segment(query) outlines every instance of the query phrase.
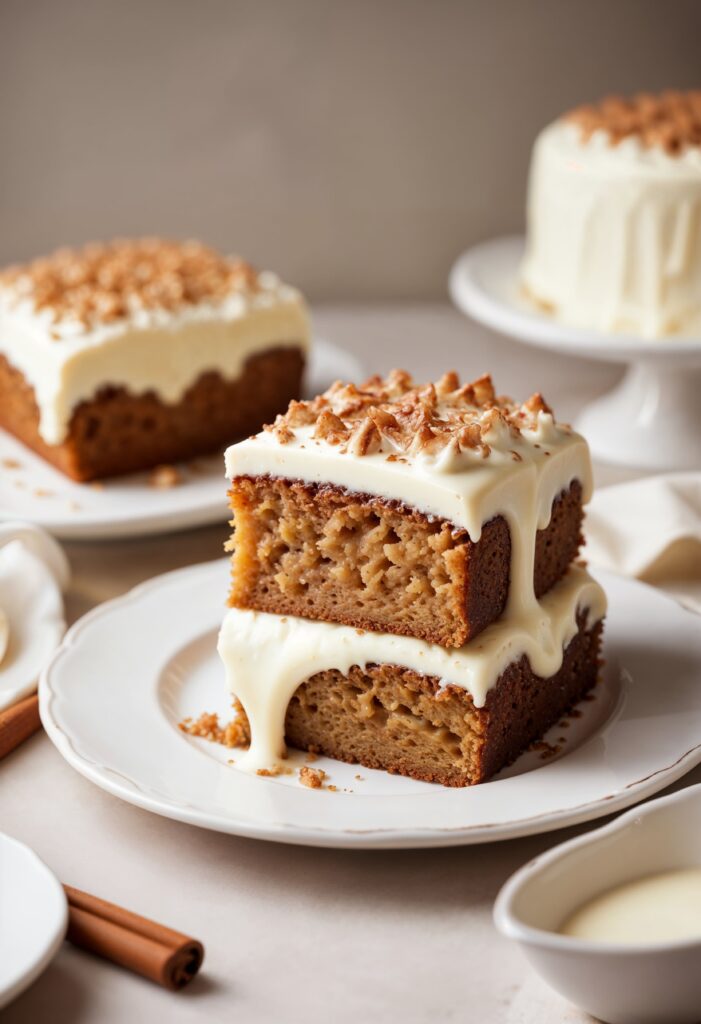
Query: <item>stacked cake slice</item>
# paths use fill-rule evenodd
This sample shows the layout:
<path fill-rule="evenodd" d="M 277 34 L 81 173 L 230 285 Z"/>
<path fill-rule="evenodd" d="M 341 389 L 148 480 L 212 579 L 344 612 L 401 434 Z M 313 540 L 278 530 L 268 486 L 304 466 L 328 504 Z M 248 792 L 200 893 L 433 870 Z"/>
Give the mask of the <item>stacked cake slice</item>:
<path fill-rule="evenodd" d="M 395 371 L 386 379 L 372 378 L 360 388 L 339 383 L 311 402 L 293 402 L 271 427 L 228 450 L 226 460 L 234 522 L 231 604 L 218 640 L 229 683 L 247 721 L 251 745 L 242 765 L 253 770 L 270 769 L 291 745 L 349 761 L 451 786 L 470 785 L 490 777 L 537 739 L 596 683 L 605 599 L 600 588 L 575 561 L 581 541 L 582 506 L 591 493 L 591 470 L 586 442 L 559 423 L 538 394 L 522 405 L 496 396 L 488 376 L 463 386 L 452 372 L 434 384 L 417 387 L 406 373 Z"/>

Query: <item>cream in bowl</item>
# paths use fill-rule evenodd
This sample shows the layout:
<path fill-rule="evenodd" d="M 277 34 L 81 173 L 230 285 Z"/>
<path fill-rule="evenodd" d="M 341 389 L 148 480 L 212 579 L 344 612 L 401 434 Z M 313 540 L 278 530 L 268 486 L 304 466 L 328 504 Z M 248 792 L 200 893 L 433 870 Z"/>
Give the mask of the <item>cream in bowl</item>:
<path fill-rule="evenodd" d="M 606 1024 L 697 1024 L 701 1017 L 701 784 L 629 811 L 609 825 L 558 846 L 523 867 L 504 885 L 495 903 L 494 920 L 502 934 L 518 942 L 531 964 L 556 991 Z"/>
<path fill-rule="evenodd" d="M 653 874 L 618 886 L 590 900 L 571 915 L 560 928 L 560 934 L 587 941 L 641 946 L 692 940 L 701 941 L 701 866 Z"/>

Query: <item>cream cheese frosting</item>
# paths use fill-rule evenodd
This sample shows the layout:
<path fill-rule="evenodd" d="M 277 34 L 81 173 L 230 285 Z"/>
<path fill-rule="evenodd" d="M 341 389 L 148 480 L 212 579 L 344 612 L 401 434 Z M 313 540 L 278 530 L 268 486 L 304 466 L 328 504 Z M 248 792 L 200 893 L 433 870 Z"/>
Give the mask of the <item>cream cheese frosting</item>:
<path fill-rule="evenodd" d="M 405 637 L 234 609 L 227 613 L 218 644 L 232 692 L 241 700 L 251 722 L 252 744 L 248 765 L 262 768 L 281 752 L 285 708 L 297 685 L 318 670 L 375 662 L 398 664 L 466 688 L 479 708 L 506 665 L 527 653 L 534 672 L 546 678 L 560 669 L 564 648 L 577 631 L 577 610 L 586 609 L 592 622 L 604 616 L 605 595 L 581 568 L 572 568 L 565 579 L 539 601 L 533 592 L 536 533 L 549 525 L 554 500 L 575 481 L 579 481 L 585 503 L 592 493 L 591 465 L 586 441 L 567 426 L 558 423 L 539 395 L 520 406 L 496 397 L 489 377 L 462 387 L 452 373 L 426 388 L 415 388 L 409 376 L 395 370 L 384 382 L 375 377 L 360 388 L 338 383 L 312 403 L 297 403 L 268 430 L 228 448 L 225 458 L 226 476 L 272 476 L 337 487 L 402 503 L 427 515 L 444 519 L 479 542 L 483 526 L 497 515 L 506 518 L 511 534 L 510 588 L 503 617 L 457 652 Z"/>
<path fill-rule="evenodd" d="M 251 747 L 236 765 L 250 772 L 269 767 L 285 754 L 284 725 L 287 706 L 297 687 L 318 671 L 336 669 L 345 675 L 355 664 L 363 669 L 370 664 L 392 664 L 441 679 L 441 685 L 466 689 L 478 709 L 484 706 L 489 692 L 508 665 L 526 655 L 535 674 L 548 679 L 561 668 L 564 650 L 578 631 L 577 614 L 585 611 L 587 630 L 605 614 L 606 600 L 602 589 L 581 567 L 573 567 L 564 579 L 535 604 L 506 615 L 460 649 L 448 649 L 415 638 L 353 629 L 347 626 L 233 608 L 227 612 L 219 635 L 218 650 L 224 664 L 229 688 L 245 709 L 251 732 Z"/>
<path fill-rule="evenodd" d="M 537 138 L 532 155 L 527 204 L 527 246 L 521 274 L 526 291 L 538 302 L 547 306 L 562 323 L 607 332 L 633 333 L 650 339 L 672 334 L 698 337 L 701 332 L 701 144 L 689 145 L 670 153 L 661 143 L 647 144 L 644 136 L 630 134 L 615 140 L 602 127 L 584 135 L 580 125 L 564 118 L 548 126 Z"/>
<path fill-rule="evenodd" d="M 74 300 L 62 309 L 59 296 L 42 304 L 40 287 L 22 269 L 0 276 L 0 353 L 32 385 L 39 410 L 39 432 L 45 443 L 59 445 L 67 435 L 73 410 L 81 402 L 95 397 L 103 386 L 125 387 L 133 396 L 153 391 L 164 403 L 176 403 L 203 373 L 213 371 L 230 381 L 239 377 L 249 356 L 277 347 L 309 348 L 310 331 L 307 307 L 301 294 L 269 272 L 234 275 L 239 263 L 218 258 L 230 271 L 231 279 L 217 279 L 218 289 L 208 289 L 204 273 L 200 296 L 187 301 L 177 298 L 182 291 L 181 268 L 167 269 L 161 274 L 167 286 L 176 285 L 175 300 L 164 290 L 153 289 L 154 301 L 144 301 L 143 292 L 129 290 L 129 275 L 139 275 L 139 261 L 134 257 L 117 292 L 103 290 L 94 280 L 83 286 L 90 300 L 91 290 L 103 305 L 91 303 L 87 317 Z M 109 317 L 99 316 L 101 308 L 115 308 L 117 313 Z M 166 251 L 187 252 L 187 242 L 177 248 L 173 242 Z M 147 253 L 158 252 L 159 243 L 153 243 Z M 161 303 L 161 293 L 169 300 Z"/>

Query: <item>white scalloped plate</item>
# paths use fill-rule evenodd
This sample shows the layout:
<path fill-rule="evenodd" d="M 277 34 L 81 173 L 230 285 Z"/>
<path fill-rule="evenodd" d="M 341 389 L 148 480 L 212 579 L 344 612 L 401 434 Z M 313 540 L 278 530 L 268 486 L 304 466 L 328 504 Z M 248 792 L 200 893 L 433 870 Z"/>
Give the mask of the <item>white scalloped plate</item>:
<path fill-rule="evenodd" d="M 606 671 L 592 701 L 584 701 L 566 729 L 556 726 L 546 738 L 554 744 L 567 736 L 561 753 L 545 761 L 536 751 L 525 755 L 492 782 L 468 789 L 448 789 L 322 758 L 314 766 L 323 768 L 339 791 L 305 789 L 293 775 L 271 779 L 248 775 L 226 762 L 237 752 L 185 736 L 176 725 L 185 716 L 214 710 L 228 719 L 231 709 L 214 643 L 223 612 L 229 565 L 224 559 L 163 575 L 92 611 L 71 629 L 40 682 L 40 708 L 45 729 L 68 763 L 111 794 L 156 813 L 213 830 L 277 841 L 316 846 L 405 848 L 479 843 L 546 831 L 605 815 L 639 801 L 674 781 L 701 761 L 701 633 L 699 619 L 648 586 L 606 574 L 597 574 L 609 594 L 610 608 L 606 630 Z M 303 762 L 303 755 L 293 752 L 289 762 L 294 769 Z"/>
<path fill-rule="evenodd" d="M 180 468 L 181 481 L 177 486 L 161 489 L 150 485 L 148 473 L 134 474 L 96 485 L 74 483 L 0 428 L 0 520 L 22 519 L 43 527 L 57 537 L 68 539 L 104 539 L 161 533 L 215 523 L 225 523 L 228 517 L 222 457 L 218 455 L 198 459 Z M 355 357 L 329 342 L 316 338 L 313 346 L 306 381 L 306 393 L 312 395 L 324 390 L 334 379 L 359 380 L 363 377 L 362 369 Z"/>

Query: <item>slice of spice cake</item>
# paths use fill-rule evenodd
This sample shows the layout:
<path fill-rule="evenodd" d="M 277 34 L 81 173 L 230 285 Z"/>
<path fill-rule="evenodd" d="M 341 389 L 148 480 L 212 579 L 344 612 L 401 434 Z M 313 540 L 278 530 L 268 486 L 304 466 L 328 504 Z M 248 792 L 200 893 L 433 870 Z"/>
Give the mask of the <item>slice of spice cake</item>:
<path fill-rule="evenodd" d="M 258 273 L 243 260 L 225 257 L 200 243 L 144 239 L 91 245 L 78 250 L 62 250 L 49 257 L 0 272 L 0 425 L 73 479 L 84 481 L 148 468 L 221 449 L 235 437 L 251 433 L 299 396 L 309 336 L 308 314 L 301 294 L 269 273 Z"/>
<path fill-rule="evenodd" d="M 412 636 L 448 647 L 461 647 L 529 592 L 540 598 L 564 575 L 581 545 L 582 506 L 591 493 L 591 467 L 586 442 L 568 427 L 557 423 L 539 394 L 520 404 L 496 395 L 489 376 L 462 386 L 454 373 L 447 373 L 436 383 L 417 387 L 405 372 L 393 371 L 385 381 L 375 376 L 360 387 L 338 383 L 311 402 L 295 402 L 260 434 L 227 449 L 226 462 L 234 521 L 231 605 Z"/>

